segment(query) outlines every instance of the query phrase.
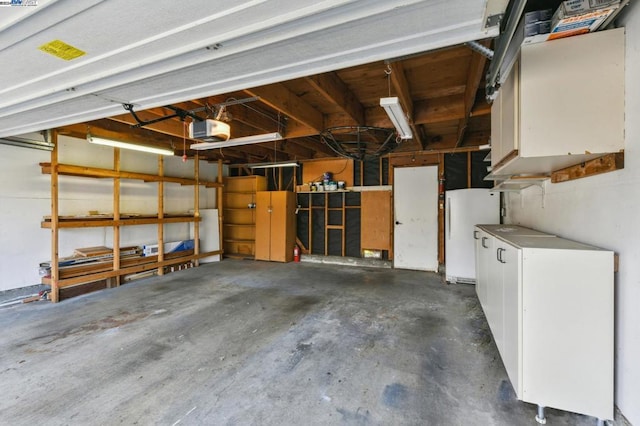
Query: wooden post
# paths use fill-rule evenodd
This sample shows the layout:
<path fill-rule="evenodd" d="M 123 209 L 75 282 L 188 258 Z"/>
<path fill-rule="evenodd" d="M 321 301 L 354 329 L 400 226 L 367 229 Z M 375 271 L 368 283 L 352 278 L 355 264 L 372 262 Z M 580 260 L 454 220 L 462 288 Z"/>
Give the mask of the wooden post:
<path fill-rule="evenodd" d="M 308 246 L 309 254 L 312 254 L 312 236 L 313 214 L 313 197 L 311 192 L 307 194 L 308 198 L 309 217 L 308 224 L 309 229 L 308 230 Z"/>
<path fill-rule="evenodd" d="M 164 225 L 161 220 L 160 220 L 157 226 L 158 242 L 158 262 L 161 263 L 164 261 Z M 158 183 L 158 218 L 163 219 L 164 217 L 164 181 L 160 180 Z M 164 174 L 164 157 L 160 154 L 158 157 L 158 175 L 162 177 Z M 164 275 L 164 267 L 161 266 L 157 268 L 157 275 Z"/>
<path fill-rule="evenodd" d="M 113 228 L 113 271 L 120 271 L 120 227 L 119 223 L 120 217 L 120 178 L 116 176 L 113 180 L 113 217 L 114 221 Z M 116 172 L 120 172 L 120 148 L 113 148 L 114 164 L 114 169 Z M 119 286 L 121 282 L 121 275 L 116 275 L 112 278 L 116 286 Z M 107 286 L 111 287 L 112 280 L 107 280 Z"/>
<path fill-rule="evenodd" d="M 467 151 L 467 188 L 471 188 L 472 186 L 472 158 L 471 151 Z M 440 173 L 444 174 L 444 170 Z"/>
<path fill-rule="evenodd" d="M 219 248 L 222 252 L 221 257 L 222 260 L 222 254 L 224 254 L 223 248 L 223 235 L 224 229 L 223 222 L 224 224 L 223 187 L 221 186 L 216 189 L 217 206 L 219 218 L 218 222 L 219 230 Z M 221 159 L 219 159 L 217 165 L 218 169 L 217 172 L 217 182 L 221 184 L 223 183 L 223 164 Z"/>
<path fill-rule="evenodd" d="M 438 204 L 438 261 L 440 265 L 445 263 L 445 205 L 445 199 L 439 199 Z M 439 178 L 444 177 L 444 154 L 438 154 L 438 174 Z"/>
<path fill-rule="evenodd" d="M 58 285 L 59 279 L 59 255 L 58 251 L 59 239 L 59 231 L 58 227 L 59 219 L 59 204 L 58 195 L 59 191 L 58 184 L 58 134 L 56 130 L 51 131 L 51 141 L 53 145 L 53 149 L 51 153 L 51 258 L 51 289 L 50 298 L 52 302 L 57 303 L 59 300 L 59 289 Z"/>
<path fill-rule="evenodd" d="M 297 167 L 293 167 L 293 185 L 292 190 L 293 192 L 297 192 L 297 172 L 298 168 Z M 297 196 L 296 198 L 296 206 L 297 204 Z"/>
<path fill-rule="evenodd" d="M 324 205 L 324 244 L 325 248 L 324 251 L 324 255 L 327 256 L 328 254 L 328 237 L 329 231 L 328 227 L 329 223 L 329 214 L 328 216 L 329 208 L 328 210 L 329 197 L 328 192 L 324 192 L 324 200 L 325 198 Z"/>
<path fill-rule="evenodd" d="M 341 195 L 342 199 L 342 220 L 341 218 L 342 227 L 341 231 L 342 243 L 341 253 L 344 258 L 346 255 L 346 193 L 342 191 Z"/>
<path fill-rule="evenodd" d="M 199 210 L 200 198 L 199 173 L 199 155 L 196 153 L 194 157 L 194 179 L 195 177 L 194 193 L 194 253 L 196 256 L 200 254 L 199 227 L 199 222 L 200 214 Z M 199 266 L 199 258 L 196 258 L 194 261 L 195 266 Z"/>

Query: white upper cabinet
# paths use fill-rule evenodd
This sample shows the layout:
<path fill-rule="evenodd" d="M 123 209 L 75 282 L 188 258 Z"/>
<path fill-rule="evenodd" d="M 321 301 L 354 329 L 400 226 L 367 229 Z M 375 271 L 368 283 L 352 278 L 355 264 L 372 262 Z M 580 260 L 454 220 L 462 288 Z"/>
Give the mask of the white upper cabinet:
<path fill-rule="evenodd" d="M 492 107 L 492 159 L 493 173 L 499 175 L 547 173 L 603 155 L 624 149 L 624 103 L 625 93 L 624 80 L 625 34 L 624 27 L 542 43 L 525 45 L 521 49 L 520 57 L 503 83 L 499 94 Z"/>

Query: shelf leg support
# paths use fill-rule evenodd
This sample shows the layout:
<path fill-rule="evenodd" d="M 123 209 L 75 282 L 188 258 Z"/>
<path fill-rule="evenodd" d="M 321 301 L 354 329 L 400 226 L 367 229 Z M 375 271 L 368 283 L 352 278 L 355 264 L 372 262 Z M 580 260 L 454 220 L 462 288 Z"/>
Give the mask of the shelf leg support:
<path fill-rule="evenodd" d="M 59 193 L 58 182 L 58 134 L 56 130 L 51 131 L 51 141 L 53 145 L 53 149 L 51 152 L 51 237 L 51 285 L 50 300 L 56 304 L 59 300 L 59 289 L 58 285 L 59 279 L 59 231 L 58 227 L 59 219 L 59 201 L 58 197 Z"/>
<path fill-rule="evenodd" d="M 164 225 L 161 220 L 164 219 L 164 181 L 160 180 L 158 183 L 158 217 L 160 220 L 157 226 L 158 246 L 158 262 L 161 263 L 164 261 Z M 164 157 L 160 154 L 158 157 L 158 175 L 162 177 L 164 174 Z M 164 266 L 157 267 L 157 275 L 164 275 Z"/>
<path fill-rule="evenodd" d="M 537 412 L 535 419 L 539 424 L 546 424 L 545 409 L 545 407 L 540 405 L 538 405 Z"/>
<path fill-rule="evenodd" d="M 194 191 L 194 215 L 196 219 L 194 222 L 194 252 L 196 256 L 200 255 L 199 227 L 200 213 L 199 211 L 200 205 L 200 196 L 199 173 L 199 168 L 200 164 L 199 155 L 196 153 L 194 156 L 194 174 L 195 180 Z M 195 257 L 194 263 L 195 267 L 199 266 L 199 257 Z"/>
<path fill-rule="evenodd" d="M 223 255 L 224 251 L 223 242 L 223 237 L 224 228 L 223 224 L 224 220 L 223 199 L 223 186 L 216 187 L 216 192 L 218 215 L 219 239 L 219 249 L 221 250 L 220 259 L 222 260 Z M 219 159 L 217 165 L 217 182 L 223 185 L 223 163 L 221 159 Z"/>
<path fill-rule="evenodd" d="M 120 178 L 113 178 L 113 215 L 114 220 L 113 233 L 113 271 L 119 271 L 121 266 L 120 253 L 120 228 L 119 224 L 120 216 L 120 193 L 121 191 Z M 120 148 L 113 148 L 114 162 L 114 169 L 116 172 L 120 172 Z M 121 282 L 121 275 L 117 275 L 107 281 L 107 286 L 108 288 L 112 287 L 113 282 L 115 286 L 119 286 Z"/>

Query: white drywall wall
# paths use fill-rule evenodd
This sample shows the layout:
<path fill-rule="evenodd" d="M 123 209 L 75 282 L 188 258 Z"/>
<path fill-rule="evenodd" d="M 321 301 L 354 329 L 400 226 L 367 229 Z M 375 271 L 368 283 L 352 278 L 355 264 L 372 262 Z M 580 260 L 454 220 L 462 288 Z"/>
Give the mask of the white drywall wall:
<path fill-rule="evenodd" d="M 38 284 L 40 280 L 38 273 L 38 262 L 50 259 L 50 231 L 39 228 L 43 215 L 49 214 L 50 204 L 49 177 L 41 174 L 38 163 L 49 161 L 49 152 L 4 145 L 0 145 L 0 216 L 0 291 Z"/>
<path fill-rule="evenodd" d="M 51 203 L 49 175 L 42 175 L 38 163 L 51 161 L 49 152 L 10 146 L 0 145 L 0 179 L 3 183 L 0 187 L 0 291 L 38 284 L 40 280 L 38 273 L 38 263 L 51 259 L 50 230 L 39 228 L 42 217 L 50 214 Z M 91 211 L 102 213 L 113 213 L 113 180 L 60 176 L 59 184 L 60 215 L 84 215 Z M 106 168 L 113 168 L 113 149 L 108 147 L 91 145 L 82 140 L 61 136 L 59 140 L 59 162 L 64 163 Z M 121 212 L 155 214 L 157 210 L 157 184 L 123 179 L 121 183 Z M 75 248 L 105 245 L 111 247 L 113 239 L 113 228 L 61 229 L 59 248 L 60 256 L 70 256 Z M 185 213 L 193 209 L 194 187 L 165 183 L 165 213 Z M 121 149 L 121 170 L 157 174 L 158 156 Z M 121 245 L 138 245 L 148 243 L 157 243 L 157 225 L 121 227 Z M 178 157 L 165 157 L 165 175 L 192 178 L 194 166 L 193 159 L 184 162 Z M 189 223 L 165 224 L 165 241 L 189 239 Z M 216 190 L 200 187 L 200 208 L 216 208 Z M 200 179 L 214 181 L 217 177 L 217 165 L 200 161 Z"/>
<path fill-rule="evenodd" d="M 558 184 L 545 183 L 544 207 L 540 187 L 530 187 L 519 194 L 507 193 L 507 222 L 523 225 L 615 251 L 620 257 L 620 267 L 615 279 L 616 303 L 616 364 L 616 403 L 626 417 L 634 424 L 640 424 L 640 308 L 640 219 L 640 125 L 640 40 L 640 5 L 634 2 L 622 13 L 620 22 L 626 27 L 626 121 L 625 166 L 624 170 Z"/>

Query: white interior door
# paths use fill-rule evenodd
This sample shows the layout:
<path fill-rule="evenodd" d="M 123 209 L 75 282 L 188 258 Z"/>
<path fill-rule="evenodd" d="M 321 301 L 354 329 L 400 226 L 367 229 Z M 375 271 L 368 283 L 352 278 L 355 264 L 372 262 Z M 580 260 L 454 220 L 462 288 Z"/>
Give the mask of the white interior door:
<path fill-rule="evenodd" d="M 395 215 L 394 238 L 394 268 L 433 271 L 438 271 L 438 183 L 437 166 L 428 166 L 424 167 L 394 168 L 394 205 Z"/>

